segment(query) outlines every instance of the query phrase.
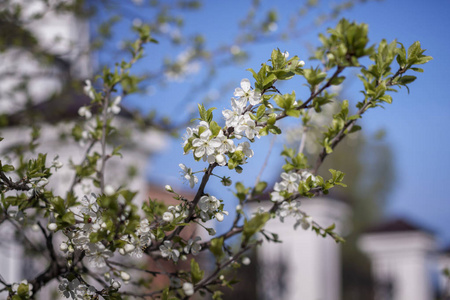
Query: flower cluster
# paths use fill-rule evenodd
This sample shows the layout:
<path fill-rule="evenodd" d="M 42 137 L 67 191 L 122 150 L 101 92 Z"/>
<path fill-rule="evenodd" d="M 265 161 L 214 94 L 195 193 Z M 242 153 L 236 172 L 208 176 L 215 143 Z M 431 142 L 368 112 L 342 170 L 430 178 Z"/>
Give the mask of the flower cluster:
<path fill-rule="evenodd" d="M 231 99 L 232 110 L 224 110 L 222 113 L 225 119 L 226 125 L 225 129 L 219 128 L 216 122 L 207 122 L 203 118 L 195 128 L 187 127 L 185 138 L 183 145 L 186 154 L 192 150 L 196 160 L 203 159 L 211 164 L 215 163 L 221 166 L 227 165 L 227 158 L 237 151 L 242 151 L 245 156 L 240 159 L 240 164 L 245 163 L 247 157 L 252 157 L 253 153 L 248 142 L 241 143 L 236 146 L 232 138 L 240 139 L 244 136 L 251 141 L 260 137 L 259 133 L 262 127 L 257 125 L 256 121 L 251 118 L 250 108 L 262 102 L 260 93 L 251 89 L 249 79 L 242 79 L 240 88 L 236 88 L 234 94 L 235 98 Z M 191 187 L 198 181 L 190 169 L 180 165 L 183 171 L 183 175 L 190 183 Z"/>
<path fill-rule="evenodd" d="M 277 211 L 277 215 L 279 216 L 281 222 L 284 222 L 284 219 L 289 216 L 293 216 L 296 220 L 296 222 L 294 225 L 294 229 L 298 229 L 297 228 L 300 224 L 304 230 L 308 229 L 311 226 L 312 222 L 312 218 L 301 211 L 299 207 L 300 207 L 300 201 L 296 200 L 289 201 L 287 201 L 282 203 Z"/>
<path fill-rule="evenodd" d="M 310 172 L 306 171 L 302 171 L 301 173 L 292 172 L 286 173 L 281 174 L 282 181 L 275 183 L 274 188 L 274 192 L 271 193 L 271 200 L 274 202 L 281 202 L 294 193 L 298 192 L 300 186 L 302 182 L 306 182 L 310 177 L 314 186 L 316 179 Z"/>
<path fill-rule="evenodd" d="M 168 211 L 165 212 L 162 217 L 163 221 L 169 223 L 176 219 L 180 217 L 185 218 L 188 216 L 188 212 L 185 207 L 184 207 L 180 204 L 175 206 L 170 206 L 168 207 Z"/>
<path fill-rule="evenodd" d="M 228 215 L 228 212 L 223 210 L 223 205 L 220 200 L 213 196 L 205 195 L 201 197 L 199 201 L 198 206 L 200 210 L 200 216 L 201 218 L 204 222 L 209 220 L 214 216 L 219 222 L 223 221 L 224 217 L 224 215 Z"/>
<path fill-rule="evenodd" d="M 95 288 L 91 286 L 89 286 L 81 282 L 80 281 L 80 280 L 76 278 L 75 280 L 69 281 L 67 279 L 63 279 L 60 283 L 59 286 L 59 290 L 61 293 L 65 298 L 78 299 L 82 300 L 85 299 L 92 299 L 95 295 Z"/>
<path fill-rule="evenodd" d="M 92 192 L 89 196 L 85 195 L 80 202 L 79 214 L 82 214 L 83 220 L 78 223 L 73 230 L 66 232 L 68 239 L 60 244 L 60 250 L 67 253 L 69 266 L 72 263 L 70 258 L 75 250 L 84 251 L 86 258 L 92 267 L 98 268 L 102 268 L 106 266 L 106 261 L 113 256 L 113 252 L 100 242 L 91 242 L 90 235 L 103 231 L 109 234 L 108 228 L 102 217 L 102 211 L 97 202 L 97 195 Z M 150 225 L 148 219 L 142 219 L 136 229 L 133 235 L 129 234 L 118 238 L 126 243 L 120 249 L 119 247 L 118 252 L 123 255 L 140 258 L 143 253 L 142 249 L 150 246 L 152 241 L 155 237 L 150 230 Z"/>
<path fill-rule="evenodd" d="M 256 123 L 250 116 L 250 112 L 247 108 L 248 102 L 253 106 L 259 104 L 261 101 L 261 94 L 251 89 L 250 82 L 247 78 L 241 81 L 241 87 L 235 89 L 234 96 L 238 98 L 231 98 L 231 104 L 232 110 L 225 109 L 222 113 L 226 122 L 226 127 L 234 129 L 234 135 L 239 139 L 244 136 L 253 141 L 255 137 L 259 138 L 259 131 L 263 128 L 256 125 Z"/>

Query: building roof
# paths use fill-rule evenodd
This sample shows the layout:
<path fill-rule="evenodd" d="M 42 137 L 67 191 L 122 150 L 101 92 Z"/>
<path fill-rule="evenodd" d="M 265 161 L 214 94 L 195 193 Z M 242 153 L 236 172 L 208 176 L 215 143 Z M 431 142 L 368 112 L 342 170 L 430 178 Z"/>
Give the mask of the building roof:
<path fill-rule="evenodd" d="M 433 231 L 425 227 L 418 225 L 411 221 L 403 218 L 396 218 L 398 219 L 393 219 L 379 224 L 365 231 L 367 233 L 380 233 L 403 232 L 407 232 L 420 231 L 432 234 L 434 234 Z"/>

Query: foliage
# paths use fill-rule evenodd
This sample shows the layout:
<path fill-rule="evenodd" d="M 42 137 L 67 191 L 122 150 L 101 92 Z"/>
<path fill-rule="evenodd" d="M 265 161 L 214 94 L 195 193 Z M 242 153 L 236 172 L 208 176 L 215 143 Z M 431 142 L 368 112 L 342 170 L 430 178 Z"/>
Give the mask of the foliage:
<path fill-rule="evenodd" d="M 12 160 L 1 159 L 0 178 L 2 223 L 10 222 L 22 229 L 35 225 L 42 235 L 44 247 L 50 257 L 48 268 L 32 279 L 18 283 L 1 282 L 11 299 L 30 299 L 52 280 L 58 280 L 61 293 L 68 298 L 106 299 L 141 298 L 184 299 L 196 294 L 212 294 L 214 299 L 221 299 L 220 286 L 232 286 L 234 282 L 224 271 L 228 268 L 239 268 L 244 253 L 264 242 L 278 242 L 277 235 L 265 231 L 264 226 L 273 219 L 295 218 L 297 226 L 314 231 L 321 236 L 343 242 L 332 224 L 320 224 L 299 208 L 301 198 L 326 194 L 336 186 L 345 187 L 344 172 L 330 168 L 328 175 L 318 176 L 319 167 L 345 137 L 360 129 L 356 124 L 366 111 L 392 102 L 391 93 L 412 83 L 416 78 L 409 73 L 423 71 L 416 66 L 430 61 L 418 41 L 406 49 L 401 43 L 382 41 L 375 45 L 368 45 L 368 26 L 343 19 L 325 35 L 320 35 L 321 45 L 312 58 L 319 61 L 316 66 L 305 67 L 306 63 L 297 56 L 274 49 L 258 70 L 248 69 L 254 80 L 243 79 L 231 100 L 231 108 L 221 112 L 226 124 L 221 126 L 214 108 L 199 104 L 197 122 L 186 129 L 183 148 L 185 154 L 192 154 L 194 161 L 204 165 L 195 169 L 180 165 L 184 177 L 196 191 L 193 196 L 187 196 L 167 185 L 166 190 L 179 204 L 167 207 L 152 198 L 140 208 L 136 205 L 136 193 L 125 186 L 113 189 L 106 180 L 106 166 L 113 157 L 121 155 L 120 145 L 116 145 L 113 138 L 118 126 L 113 122 L 121 110 L 121 99 L 138 91 L 141 78 L 132 72 L 146 49 L 159 49 L 149 25 L 136 28 L 137 39 L 129 44 L 130 58 L 105 68 L 94 80 L 85 82 L 84 91 L 91 101 L 77 110 L 84 122 L 74 125 L 71 139 L 84 142 L 85 154 L 81 164 L 72 163 L 74 178 L 72 186 L 63 195 L 57 195 L 48 187 L 62 166 L 57 157 L 49 164 L 45 153 L 32 153 L 39 138 L 36 133 L 27 148 L 10 153 Z M 348 101 L 344 101 L 319 140 L 321 150 L 313 163 L 302 152 L 286 147 L 282 154 L 286 159 L 281 178 L 270 191 L 271 209 L 248 215 L 244 209 L 250 202 L 267 200 L 267 183 L 259 182 L 252 187 L 246 187 L 240 182 L 235 183 L 235 194 L 239 202 L 232 225 L 224 234 L 218 235 L 203 223 L 213 219 L 220 222 L 228 216 L 222 197 L 206 193 L 204 188 L 216 176 L 225 185 L 230 185 L 233 172 L 245 172 L 245 163 L 254 156 L 251 144 L 266 136 L 283 134 L 279 124 L 282 119 L 302 117 L 304 127 L 308 125 L 307 111 L 313 110 L 319 114 L 336 96 L 328 90 L 333 86 L 341 86 L 347 77 L 342 75 L 349 68 L 356 69 L 364 87 L 361 101 L 357 103 L 355 114 L 350 112 Z M 295 92 L 283 93 L 278 83 L 302 77 L 309 91 L 307 99 L 299 99 Z M 203 227 L 215 238 L 202 242 L 197 237 L 185 238 L 182 234 L 191 223 Z M 179 268 L 172 272 L 141 264 L 144 257 L 150 261 L 166 260 Z M 211 252 L 215 258 L 215 268 L 209 271 L 194 258 L 201 252 Z M 75 190 L 82 180 L 90 182 L 97 192 L 83 195 Z M 166 277 L 172 282 L 164 288 L 155 288 L 149 282 L 159 276 Z M 237 248 L 230 247 L 229 240 L 237 235 L 241 237 Z M 230 176 L 218 176 L 217 169 L 225 169 Z M 189 256 L 191 260 L 187 268 L 181 263 Z M 128 283 L 135 285 L 131 290 L 123 287 Z M 269 29 L 273 13 L 268 16 Z M 368 65 L 363 62 L 364 58 L 370 58 Z M 110 150 L 107 143 L 112 143 L 114 147 Z M 194 6 L 196 2 L 182 2 Z M 108 29 L 102 33 L 108 37 Z"/>

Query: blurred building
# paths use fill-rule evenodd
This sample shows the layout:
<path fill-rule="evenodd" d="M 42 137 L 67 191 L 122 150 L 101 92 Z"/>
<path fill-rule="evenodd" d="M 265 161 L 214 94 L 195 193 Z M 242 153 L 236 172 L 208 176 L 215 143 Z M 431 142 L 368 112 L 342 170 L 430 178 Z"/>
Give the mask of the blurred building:
<path fill-rule="evenodd" d="M 74 171 L 70 164 L 81 164 L 89 145 L 82 142 L 75 142 L 71 136 L 73 126 L 81 119 L 77 112 L 80 107 L 89 103 L 90 99 L 72 86 L 82 86 L 85 80 L 92 76 L 92 65 L 89 52 L 89 28 L 87 20 L 77 17 L 74 13 L 56 10 L 54 1 L 19 0 L 10 2 L 10 6 L 1 8 L 13 12 L 17 5 L 21 5 L 20 20 L 4 18 L 1 22 L 3 39 L 12 41 L 0 56 L 0 97 L 1 119 L 0 136 L 4 138 L 0 143 L 1 162 L 15 164 L 18 158 L 12 150 L 26 147 L 31 140 L 31 125 L 37 125 L 41 132 L 36 151 L 25 159 L 35 157 L 40 153 L 47 153 L 47 165 L 51 164 L 53 158 L 57 155 L 64 166 L 52 175 L 49 186 L 57 196 L 65 197 L 67 191 L 75 182 Z M 111 137 L 114 145 L 123 145 L 121 152 L 123 157 L 116 156 L 109 159 L 106 169 L 106 182 L 116 189 L 126 184 L 131 190 L 139 191 L 137 199 L 146 199 L 148 184 L 146 178 L 148 157 L 166 146 L 166 136 L 160 132 L 138 129 L 129 112 L 122 110 L 112 125 L 116 126 L 120 134 Z M 23 279 L 35 278 L 43 269 L 46 261 L 37 259 L 25 259 L 26 241 L 24 234 L 33 237 L 33 233 L 29 231 L 21 233 L 9 222 L 4 222 L 0 229 L 0 276 L 8 283 L 18 282 Z M 90 190 L 95 191 L 91 181 L 87 182 L 78 182 L 75 191 L 79 198 Z M 13 213 L 18 209 L 10 205 L 8 212 L 19 224 L 23 219 Z M 90 149 L 101 153 L 99 144 Z M 45 293 L 40 297 L 49 299 L 53 297 Z M 108 154 L 112 152 L 112 145 L 107 145 Z"/>

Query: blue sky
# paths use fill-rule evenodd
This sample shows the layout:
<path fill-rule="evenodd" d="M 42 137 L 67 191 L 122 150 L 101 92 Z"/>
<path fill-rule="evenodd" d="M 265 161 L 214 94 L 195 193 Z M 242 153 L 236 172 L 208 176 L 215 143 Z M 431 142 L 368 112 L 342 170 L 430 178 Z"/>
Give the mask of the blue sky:
<path fill-rule="evenodd" d="M 406 47 L 418 39 L 434 60 L 424 66 L 425 72 L 418 75 L 418 80 L 412 84 L 410 95 L 404 89 L 394 97 L 394 103 L 382 109 L 374 109 L 366 114 L 362 124 L 364 130 L 373 133 L 380 129 L 385 129 L 387 133 L 386 137 L 393 151 L 396 174 L 396 184 L 390 196 L 386 211 L 386 216 L 403 216 L 412 218 L 417 222 L 434 230 L 439 234 L 441 244 L 450 244 L 450 230 L 445 229 L 450 218 L 450 199 L 445 188 L 450 184 L 447 171 L 450 167 L 450 159 L 448 155 L 449 139 L 450 135 L 446 128 L 450 123 L 450 102 L 448 98 L 446 70 L 450 69 L 449 55 L 450 1 L 388 0 L 375 1 L 360 5 L 341 15 L 348 19 L 369 24 L 369 36 L 372 44 L 384 38 L 390 41 L 398 38 Z M 205 33 L 208 45 L 215 46 L 232 39 L 238 29 L 234 24 L 236 20 L 245 15 L 250 1 L 205 1 L 205 5 L 200 13 L 185 14 L 186 32 L 201 31 Z M 219 76 L 219 82 L 231 81 L 236 88 L 243 77 L 251 78 L 251 74 L 244 70 L 250 67 L 256 69 L 260 63 L 268 59 L 271 51 L 277 47 L 306 59 L 308 55 L 307 44 L 317 45 L 317 31 L 315 29 L 301 37 L 301 42 L 294 40 L 287 42 L 267 42 L 251 48 L 252 58 L 237 68 L 225 68 Z M 185 116 L 189 107 L 195 107 L 196 99 L 191 99 L 187 109 L 181 101 L 191 85 L 199 83 L 194 79 L 187 78 L 182 84 L 173 84 L 162 90 L 157 90 L 145 101 L 135 99 L 128 104 L 146 111 L 152 108 L 179 118 Z M 168 151 L 151 159 L 149 178 L 162 184 L 180 182 L 178 163 L 182 162 L 195 169 L 200 170 L 205 166 L 194 162 L 191 155 L 183 157 L 180 139 L 171 141 Z M 232 178 L 252 185 L 259 170 L 260 163 L 265 157 L 270 137 L 258 142 L 259 146 L 255 147 L 256 155 L 245 168 L 247 173 Z M 177 56 L 177 52 L 165 48 L 165 43 L 151 48 L 150 53 L 146 63 L 155 63 L 165 55 Z M 275 147 L 267 168 L 270 172 L 263 179 L 274 180 L 278 177 L 281 161 L 277 156 L 279 148 Z M 280 16 L 293 5 L 291 1 L 262 1 L 264 7 L 276 7 Z M 235 203 L 230 194 L 213 182 L 212 188 L 216 194 L 223 193 L 231 211 Z M 220 95 L 221 100 L 213 105 L 218 107 L 216 114 L 220 119 L 220 111 L 228 106 L 232 91 L 225 95 Z M 351 84 L 347 87 L 346 95 L 358 95 L 359 86 Z M 204 88 L 209 91 L 219 87 L 214 85 Z M 167 99 L 173 101 L 169 106 Z M 325 5 L 331 1 L 324 1 Z"/>

